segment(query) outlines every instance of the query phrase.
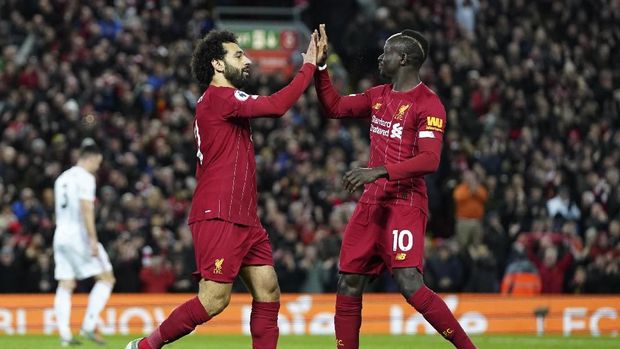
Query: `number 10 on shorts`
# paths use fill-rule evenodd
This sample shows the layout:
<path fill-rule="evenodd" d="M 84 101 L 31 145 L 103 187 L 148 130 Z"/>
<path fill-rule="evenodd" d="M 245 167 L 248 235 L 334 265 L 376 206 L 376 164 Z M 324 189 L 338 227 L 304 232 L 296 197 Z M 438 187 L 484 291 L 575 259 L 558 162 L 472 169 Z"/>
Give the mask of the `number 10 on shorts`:
<path fill-rule="evenodd" d="M 393 251 L 410 251 L 413 246 L 413 236 L 411 230 L 401 230 L 395 229 L 392 231 L 393 237 Z"/>

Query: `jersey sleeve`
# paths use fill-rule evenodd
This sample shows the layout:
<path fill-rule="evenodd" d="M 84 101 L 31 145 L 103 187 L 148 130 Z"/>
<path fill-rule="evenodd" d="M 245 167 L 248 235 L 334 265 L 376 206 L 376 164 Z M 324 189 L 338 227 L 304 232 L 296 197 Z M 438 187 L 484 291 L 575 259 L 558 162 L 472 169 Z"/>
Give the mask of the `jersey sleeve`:
<path fill-rule="evenodd" d="M 345 96 L 341 96 L 332 85 L 329 74 L 326 69 L 315 73 L 315 87 L 319 101 L 324 111 L 329 118 L 360 118 L 369 117 L 371 112 L 371 97 L 369 91 L 359 94 Z"/>
<path fill-rule="evenodd" d="M 315 64 L 305 63 L 290 83 L 279 91 L 269 96 L 249 95 L 243 91 L 237 90 L 230 95 L 224 97 L 222 108 L 224 118 L 246 118 L 269 117 L 280 117 L 290 109 L 303 93 L 312 80 L 313 73 L 315 69 Z"/>
<path fill-rule="evenodd" d="M 94 176 L 83 175 L 79 180 L 78 187 L 78 191 L 77 195 L 80 200 L 95 201 L 96 189 L 96 184 Z"/>
<path fill-rule="evenodd" d="M 434 96 L 434 98 L 430 98 L 427 103 L 421 106 L 418 115 L 417 125 L 418 135 L 417 145 L 418 151 L 416 155 L 409 159 L 396 163 L 385 165 L 389 180 L 398 180 L 425 175 L 436 171 L 439 165 L 441 151 L 446 122 L 446 112 L 441 102 L 438 97 Z"/>

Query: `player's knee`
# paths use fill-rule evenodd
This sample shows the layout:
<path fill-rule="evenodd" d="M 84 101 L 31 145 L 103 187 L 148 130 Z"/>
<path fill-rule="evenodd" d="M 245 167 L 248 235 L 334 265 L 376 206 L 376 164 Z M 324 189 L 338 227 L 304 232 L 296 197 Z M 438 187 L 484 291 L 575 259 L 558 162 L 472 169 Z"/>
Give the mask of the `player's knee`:
<path fill-rule="evenodd" d="M 60 280 L 57 286 L 67 290 L 72 291 L 76 288 L 76 281 L 74 280 Z"/>
<path fill-rule="evenodd" d="M 220 313 L 227 307 L 230 302 L 230 294 L 221 294 L 223 295 L 206 294 L 202 293 L 198 295 L 200 301 L 204 307 L 206 311 L 210 316 L 214 316 Z"/>
<path fill-rule="evenodd" d="M 104 281 L 111 285 L 109 286 L 114 286 L 114 285 L 116 282 L 116 280 L 114 276 L 112 275 L 109 276 L 108 276 L 102 281 Z"/>
<path fill-rule="evenodd" d="M 424 285 L 423 277 L 421 273 L 415 268 L 400 268 L 394 270 L 393 276 L 400 289 L 401 293 L 407 300 L 415 293 Z"/>
<path fill-rule="evenodd" d="M 111 286 L 114 286 L 116 280 L 113 274 L 114 273 L 108 272 L 110 273 L 106 272 L 96 277 L 97 281 L 105 282 Z"/>
<path fill-rule="evenodd" d="M 341 274 L 339 278 L 338 285 L 338 293 L 343 295 L 352 296 L 361 296 L 363 292 L 365 284 L 365 276 L 361 275 L 351 274 Z"/>
<path fill-rule="evenodd" d="M 263 288 L 257 291 L 256 300 L 263 302 L 272 302 L 279 301 L 280 297 L 280 289 L 276 280 L 272 281 L 274 282 L 269 282 L 265 284 Z"/>

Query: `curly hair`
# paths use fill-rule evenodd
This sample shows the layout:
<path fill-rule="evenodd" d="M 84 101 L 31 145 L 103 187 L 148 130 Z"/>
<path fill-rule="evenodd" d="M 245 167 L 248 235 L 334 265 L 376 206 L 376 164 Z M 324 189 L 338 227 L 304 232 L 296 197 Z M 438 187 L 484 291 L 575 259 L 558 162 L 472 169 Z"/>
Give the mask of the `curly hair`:
<path fill-rule="evenodd" d="M 193 53 L 191 63 L 191 68 L 194 76 L 202 85 L 206 85 L 210 84 L 215 72 L 211 62 L 214 59 L 224 59 L 226 52 L 223 46 L 223 43 L 237 43 L 237 39 L 235 34 L 229 31 L 223 30 L 211 30 L 204 38 L 200 40 Z"/>

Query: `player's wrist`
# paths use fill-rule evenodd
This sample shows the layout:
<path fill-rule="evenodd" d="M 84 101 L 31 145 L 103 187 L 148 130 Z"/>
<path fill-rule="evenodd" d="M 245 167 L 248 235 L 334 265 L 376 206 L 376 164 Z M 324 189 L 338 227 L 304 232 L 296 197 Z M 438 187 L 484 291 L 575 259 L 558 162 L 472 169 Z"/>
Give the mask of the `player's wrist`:
<path fill-rule="evenodd" d="M 377 166 L 379 167 L 374 167 L 373 170 L 377 179 L 382 178 L 387 178 L 388 176 L 388 172 L 385 166 Z"/>

